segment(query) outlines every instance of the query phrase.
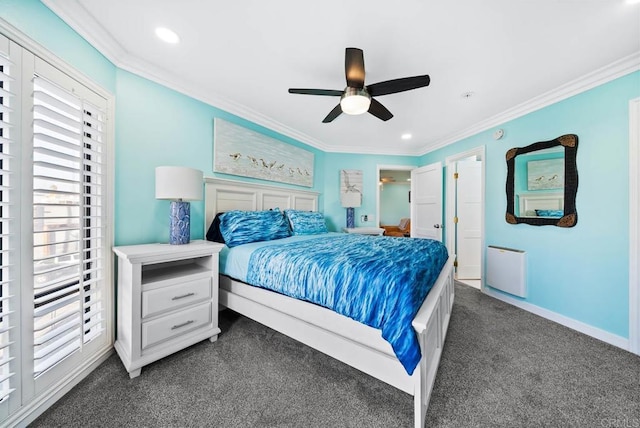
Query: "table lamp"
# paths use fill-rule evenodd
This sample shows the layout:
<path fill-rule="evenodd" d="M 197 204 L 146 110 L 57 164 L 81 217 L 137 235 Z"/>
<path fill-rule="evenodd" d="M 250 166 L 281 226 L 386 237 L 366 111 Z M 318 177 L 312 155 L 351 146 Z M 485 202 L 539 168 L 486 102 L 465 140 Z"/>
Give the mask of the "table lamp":
<path fill-rule="evenodd" d="M 170 225 L 169 244 L 175 245 L 186 244 L 190 242 L 190 201 L 202 199 L 203 172 L 196 169 L 186 167 L 164 166 L 156 167 L 156 199 L 171 200 L 170 207 Z"/>
<path fill-rule="evenodd" d="M 341 194 L 341 205 L 347 209 L 347 215 L 346 228 L 355 228 L 355 212 L 354 207 L 360 207 L 362 202 L 362 196 L 360 192 L 346 192 Z"/>

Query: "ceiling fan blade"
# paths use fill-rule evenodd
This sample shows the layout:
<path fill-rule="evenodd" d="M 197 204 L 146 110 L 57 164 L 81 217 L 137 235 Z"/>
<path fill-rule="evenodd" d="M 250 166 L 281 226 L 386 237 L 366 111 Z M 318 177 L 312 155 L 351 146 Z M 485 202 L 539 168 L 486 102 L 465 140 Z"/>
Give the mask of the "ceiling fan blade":
<path fill-rule="evenodd" d="M 363 54 L 363 50 L 356 48 L 346 48 L 345 57 L 345 73 L 347 84 L 347 86 L 360 89 L 364 87 L 365 76 L 365 72 Z"/>
<path fill-rule="evenodd" d="M 332 121 L 338 117 L 342 112 L 341 105 L 339 104 L 324 118 L 323 123 L 328 123 Z"/>
<path fill-rule="evenodd" d="M 334 96 L 341 96 L 344 91 L 338 90 L 316 89 L 309 89 L 291 88 L 287 91 L 292 94 L 302 94 L 313 95 Z"/>
<path fill-rule="evenodd" d="M 385 107 L 381 103 L 376 100 L 372 98 L 370 106 L 368 112 L 380 119 L 384 121 L 387 121 L 393 117 L 393 114 Z"/>
<path fill-rule="evenodd" d="M 410 90 L 426 86 L 428 86 L 430 82 L 430 77 L 426 75 L 402 78 L 376 83 L 368 86 L 367 85 L 367 90 L 371 96 L 378 96 L 396 93 Z"/>

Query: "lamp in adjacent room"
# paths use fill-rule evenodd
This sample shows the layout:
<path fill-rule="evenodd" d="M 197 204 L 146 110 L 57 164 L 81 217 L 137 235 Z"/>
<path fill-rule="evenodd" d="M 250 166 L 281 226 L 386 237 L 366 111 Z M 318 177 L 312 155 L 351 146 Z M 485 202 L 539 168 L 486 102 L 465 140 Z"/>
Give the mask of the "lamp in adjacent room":
<path fill-rule="evenodd" d="M 360 207 L 362 202 L 362 197 L 361 193 L 357 192 L 349 192 L 341 194 L 341 205 L 346 208 L 347 212 L 347 216 L 346 225 L 347 228 L 355 228 L 355 207 Z"/>
<path fill-rule="evenodd" d="M 202 200 L 202 195 L 203 173 L 199 170 L 186 167 L 164 166 L 156 167 L 156 199 L 170 200 L 170 225 L 169 244 L 175 245 L 186 244 L 190 243 L 190 205 L 189 201 Z"/>

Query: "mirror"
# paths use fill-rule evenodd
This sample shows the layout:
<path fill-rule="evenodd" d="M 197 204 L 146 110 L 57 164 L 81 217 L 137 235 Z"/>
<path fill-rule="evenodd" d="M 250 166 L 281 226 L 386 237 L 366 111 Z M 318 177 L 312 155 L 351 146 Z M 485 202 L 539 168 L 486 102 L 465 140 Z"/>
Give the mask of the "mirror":
<path fill-rule="evenodd" d="M 506 184 L 507 204 L 506 221 L 511 224 L 523 223 L 537 226 L 552 225 L 563 227 L 574 227 L 577 223 L 577 215 L 575 200 L 578 184 L 576 157 L 579 138 L 574 134 L 567 134 L 553 140 L 534 143 L 526 147 L 509 149 L 506 154 L 507 170 L 507 180 Z"/>

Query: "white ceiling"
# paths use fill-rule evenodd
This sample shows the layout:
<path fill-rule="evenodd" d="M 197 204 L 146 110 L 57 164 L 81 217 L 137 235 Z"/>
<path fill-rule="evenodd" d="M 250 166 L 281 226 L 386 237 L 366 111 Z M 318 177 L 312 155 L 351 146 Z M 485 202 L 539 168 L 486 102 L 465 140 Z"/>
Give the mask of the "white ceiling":
<path fill-rule="evenodd" d="M 640 67 L 640 4 L 630 4 L 625 0 L 398 0 L 391 2 L 382 0 L 264 1 L 254 0 L 218 1 L 192 0 L 42 0 L 51 9 L 117 65 L 326 151 L 391 154 L 422 154 L 525 113 Z M 330 124 L 321 121 L 338 102 L 339 98 L 288 94 L 289 87 L 344 89 L 344 51 L 347 46 L 364 49 L 366 84 L 413 75 L 430 74 L 431 86 L 376 98 L 395 115 L 386 123 L 368 114 L 357 116 L 342 115 Z M 154 30 L 158 25 L 170 28 L 182 38 L 178 45 L 168 45 L 156 38 Z M 400 139 L 402 133 L 412 133 L 412 140 Z M 475 94 L 469 99 L 461 95 L 469 91 Z"/>

